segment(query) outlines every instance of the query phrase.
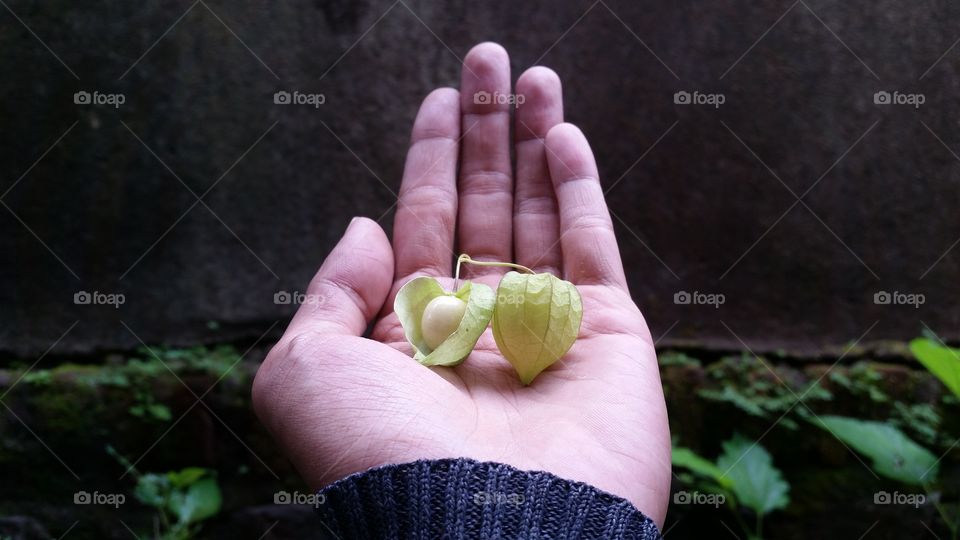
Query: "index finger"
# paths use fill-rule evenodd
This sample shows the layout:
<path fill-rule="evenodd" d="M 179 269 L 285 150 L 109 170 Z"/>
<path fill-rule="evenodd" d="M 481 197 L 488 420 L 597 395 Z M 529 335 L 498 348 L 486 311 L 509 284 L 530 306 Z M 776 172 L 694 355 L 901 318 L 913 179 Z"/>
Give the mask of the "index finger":
<path fill-rule="evenodd" d="M 591 149 L 583 133 L 572 124 L 564 123 L 554 127 L 546 134 L 545 145 L 550 173 L 559 206 L 561 243 L 565 278 L 575 284 L 594 284 L 613 285 L 627 291 L 627 285 L 614 231 L 599 179 L 596 163 Z"/>
<path fill-rule="evenodd" d="M 454 230 L 457 212 L 456 170 L 459 151 L 460 125 L 460 100 L 458 91 L 448 88 L 442 88 L 434 91 L 426 97 L 415 120 L 405 166 L 394 226 L 394 245 L 396 265 L 396 275 L 398 279 L 417 273 L 435 276 L 449 276 L 452 272 Z"/>

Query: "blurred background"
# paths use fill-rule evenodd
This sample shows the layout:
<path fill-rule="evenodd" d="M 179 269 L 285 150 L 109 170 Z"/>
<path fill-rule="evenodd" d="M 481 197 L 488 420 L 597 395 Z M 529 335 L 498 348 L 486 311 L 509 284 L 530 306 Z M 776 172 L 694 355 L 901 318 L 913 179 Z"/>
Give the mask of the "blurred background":
<path fill-rule="evenodd" d="M 567 120 L 582 127 L 594 147 L 634 296 L 657 339 L 676 450 L 673 502 L 664 530 L 667 538 L 700 538 L 718 533 L 740 538 L 957 538 L 960 358 L 947 344 L 959 341 L 960 137 L 957 126 L 960 79 L 960 4 L 944 1 L 627 1 L 435 2 L 404 0 L 274 2 L 47 2 L 0 0 L 0 43 L 6 75 L 0 81 L 0 253 L 0 538 L 321 538 L 295 473 L 274 448 L 249 409 L 249 386 L 255 369 L 302 299 L 308 281 L 354 215 L 370 216 L 390 232 L 409 131 L 420 100 L 436 86 L 457 86 L 462 56 L 477 42 L 493 39 L 509 49 L 515 77 L 532 64 L 551 66 L 563 79 Z"/>

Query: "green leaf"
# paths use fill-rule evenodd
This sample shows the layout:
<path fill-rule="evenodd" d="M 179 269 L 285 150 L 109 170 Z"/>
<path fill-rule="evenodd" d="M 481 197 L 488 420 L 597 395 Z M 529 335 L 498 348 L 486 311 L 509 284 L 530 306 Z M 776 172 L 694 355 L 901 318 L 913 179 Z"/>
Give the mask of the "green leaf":
<path fill-rule="evenodd" d="M 672 464 L 676 467 L 682 467 L 688 469 L 701 476 L 715 481 L 725 488 L 729 488 L 731 483 L 730 479 L 723 474 L 723 471 L 712 462 L 696 454 L 690 449 L 679 447 L 672 449 Z"/>
<path fill-rule="evenodd" d="M 167 476 L 173 486 L 179 488 L 186 487 L 194 483 L 202 477 L 211 472 L 209 469 L 194 467 L 190 467 L 174 472 L 168 472 Z"/>
<path fill-rule="evenodd" d="M 486 328 L 493 314 L 495 303 L 495 297 L 491 288 L 483 284 L 466 281 L 456 293 L 447 293 L 434 278 L 418 277 L 405 284 L 398 292 L 393 309 L 397 314 L 407 339 L 414 349 L 414 358 L 422 364 L 428 366 L 454 366 L 465 360 Z M 442 295 L 453 296 L 467 303 L 465 313 L 456 330 L 434 350 L 430 349 L 423 337 L 421 326 L 424 311 L 431 300 Z"/>
<path fill-rule="evenodd" d="M 170 483 L 168 478 L 164 475 L 149 473 L 140 476 L 134 490 L 134 496 L 145 505 L 157 508 L 162 508 L 170 489 Z"/>
<path fill-rule="evenodd" d="M 910 342 L 910 349 L 920 362 L 957 396 L 960 397 L 960 357 L 957 350 L 943 346 L 938 342 L 928 338 L 918 338 Z"/>
<path fill-rule="evenodd" d="M 837 416 L 824 416 L 811 420 L 831 433 L 848 446 L 871 459 L 873 471 L 890 479 L 917 486 L 934 482 L 938 474 L 937 458 L 933 454 L 910 439 L 899 430 L 891 425 L 884 423 Z"/>
<path fill-rule="evenodd" d="M 205 477 L 192 484 L 187 488 L 176 490 L 172 493 L 168 502 L 168 508 L 177 518 L 179 523 L 188 524 L 200 522 L 217 514 L 221 510 L 222 500 L 220 490 L 215 477 Z"/>
<path fill-rule="evenodd" d="M 151 417 L 157 420 L 164 421 L 168 421 L 172 419 L 172 414 L 169 408 L 165 404 L 159 403 L 145 404 L 145 412 Z"/>
<path fill-rule="evenodd" d="M 577 338 L 582 316 L 582 305 L 579 293 L 573 284 L 546 273 L 538 274 L 521 274 L 517 272 L 508 272 L 500 281 L 493 318 L 493 335 L 500 351 L 516 370 L 522 383 L 526 386 L 541 372 L 561 358 L 569 349 Z"/>
<path fill-rule="evenodd" d="M 774 510 L 785 508 L 789 503 L 789 484 L 784 480 L 780 471 L 773 465 L 771 456 L 762 446 L 736 434 L 732 439 L 723 443 L 723 451 L 716 464 L 719 469 L 726 471 L 722 475 L 738 503 L 751 509 L 762 516 Z"/>

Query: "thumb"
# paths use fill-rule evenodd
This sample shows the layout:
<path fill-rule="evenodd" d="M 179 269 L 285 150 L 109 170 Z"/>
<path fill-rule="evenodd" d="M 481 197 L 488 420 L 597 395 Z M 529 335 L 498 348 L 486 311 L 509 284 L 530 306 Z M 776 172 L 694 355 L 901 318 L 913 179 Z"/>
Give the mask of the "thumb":
<path fill-rule="evenodd" d="M 310 283 L 307 296 L 290 324 L 290 329 L 298 328 L 326 333 L 362 335 L 368 324 L 380 310 L 389 292 L 393 280 L 394 264 L 392 249 L 386 234 L 375 221 L 358 216 L 351 221 L 344 235 L 326 259 Z"/>

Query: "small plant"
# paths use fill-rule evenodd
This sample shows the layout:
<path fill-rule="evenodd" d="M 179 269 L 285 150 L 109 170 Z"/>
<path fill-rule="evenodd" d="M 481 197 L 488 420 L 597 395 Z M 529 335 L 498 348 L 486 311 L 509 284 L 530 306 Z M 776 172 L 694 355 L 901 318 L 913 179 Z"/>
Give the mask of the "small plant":
<path fill-rule="evenodd" d="M 658 354 L 660 366 L 682 366 L 699 367 L 702 365 L 700 360 L 682 352 L 676 351 L 667 351 Z"/>
<path fill-rule="evenodd" d="M 871 460 L 871 467 L 876 473 L 905 484 L 920 486 L 927 485 L 936 479 L 938 473 L 937 460 L 933 454 L 907 437 L 904 433 L 888 423 L 862 420 L 839 416 L 824 415 L 810 420 L 815 424 L 832 434 L 848 446 Z"/>
<path fill-rule="evenodd" d="M 926 338 L 918 338 L 910 342 L 910 350 L 919 361 L 950 390 L 955 399 L 960 399 L 960 351 L 949 347 L 938 337 L 930 332 Z M 960 535 L 960 508 L 954 506 L 952 513 L 940 500 L 940 493 L 934 493 L 932 498 L 937 509 L 950 531 L 952 540 L 956 540 Z"/>
<path fill-rule="evenodd" d="M 781 471 L 774 466 L 771 455 L 758 443 L 752 442 L 738 434 L 722 444 L 723 451 L 714 463 L 685 448 L 674 448 L 672 460 L 674 466 L 684 468 L 692 472 L 699 481 L 699 485 L 706 491 L 723 495 L 738 522 L 752 540 L 762 539 L 763 517 L 776 510 L 786 508 L 789 503 L 789 484 L 783 477 Z M 756 520 L 752 529 L 742 520 L 739 511 L 742 507 L 753 511 Z"/>
<path fill-rule="evenodd" d="M 848 446 L 871 460 L 870 468 L 877 474 L 901 483 L 922 488 L 933 503 L 951 533 L 951 539 L 956 540 L 960 534 L 960 519 L 950 513 L 945 505 L 940 502 L 941 492 L 934 487 L 937 482 L 939 459 L 929 451 L 910 439 L 901 431 L 888 423 L 868 421 L 838 416 L 823 416 L 812 420 L 816 425 L 828 431 Z"/>
<path fill-rule="evenodd" d="M 155 509 L 157 514 L 154 530 L 154 538 L 158 540 L 187 540 L 195 537 L 198 533 L 202 522 L 218 514 L 222 504 L 221 492 L 214 471 L 204 468 L 192 467 L 165 473 L 141 473 L 124 457 L 108 446 L 106 451 L 118 460 L 137 481 L 133 494 L 140 502 Z"/>
<path fill-rule="evenodd" d="M 829 375 L 830 381 L 850 392 L 853 396 L 866 398 L 875 403 L 886 403 L 890 401 L 890 397 L 880 388 L 884 377 L 871 362 L 858 362 L 844 372 L 837 370 L 831 370 Z"/>
<path fill-rule="evenodd" d="M 935 340 L 928 337 L 916 339 L 910 342 L 910 349 L 914 356 L 953 393 L 956 397 L 960 398 L 960 351 L 946 346 L 939 338 Z"/>
<path fill-rule="evenodd" d="M 787 386 L 798 377 L 792 377 L 790 372 L 777 367 L 767 367 L 762 359 L 744 353 L 740 356 L 728 356 L 706 368 L 710 378 L 720 384 L 720 388 L 712 387 L 700 389 L 698 395 L 707 400 L 727 403 L 752 416 L 773 420 L 779 419 L 778 424 L 790 430 L 796 430 L 800 424 L 792 417 L 806 418 L 809 414 L 807 406 L 799 407 L 797 401 L 802 401 L 805 405 L 810 402 L 831 400 L 833 395 L 816 381 L 802 387 L 797 383 Z"/>
<path fill-rule="evenodd" d="M 894 417 L 890 419 L 891 423 L 900 429 L 915 435 L 921 443 L 933 446 L 937 445 L 952 446 L 952 442 L 942 442 L 939 437 L 940 427 L 942 423 L 942 417 L 935 407 L 928 403 L 903 403 L 896 400 L 893 404 Z"/>
<path fill-rule="evenodd" d="M 141 418 L 148 418 L 163 422 L 171 421 L 172 417 L 172 413 L 168 406 L 157 401 L 156 397 L 151 392 L 139 388 L 134 390 L 134 396 L 135 404 L 128 408 L 128 412 L 134 416 Z"/>

